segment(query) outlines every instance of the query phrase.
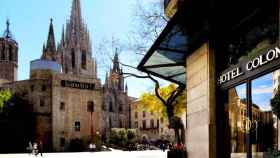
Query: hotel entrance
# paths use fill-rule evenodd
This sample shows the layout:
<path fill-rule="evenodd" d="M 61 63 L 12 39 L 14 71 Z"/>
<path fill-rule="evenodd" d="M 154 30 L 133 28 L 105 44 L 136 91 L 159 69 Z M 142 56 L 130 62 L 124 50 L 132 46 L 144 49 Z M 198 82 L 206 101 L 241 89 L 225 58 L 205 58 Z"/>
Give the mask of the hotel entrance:
<path fill-rule="evenodd" d="M 224 106 L 225 126 L 225 141 L 227 148 L 227 157 L 234 158 L 265 158 L 271 156 L 275 156 L 278 154 L 279 146 L 279 119 L 277 115 L 277 107 L 272 108 L 271 101 L 276 94 L 279 82 L 279 70 L 255 79 L 249 82 L 241 84 L 232 88 L 227 91 L 227 95 L 228 99 Z"/>

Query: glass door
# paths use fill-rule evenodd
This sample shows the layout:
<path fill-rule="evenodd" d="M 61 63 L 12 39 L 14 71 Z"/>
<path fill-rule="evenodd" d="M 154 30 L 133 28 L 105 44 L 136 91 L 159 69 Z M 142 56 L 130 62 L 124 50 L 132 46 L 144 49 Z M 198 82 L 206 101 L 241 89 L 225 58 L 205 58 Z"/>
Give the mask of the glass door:
<path fill-rule="evenodd" d="M 246 158 L 247 156 L 247 149 L 246 145 L 247 139 L 247 134 L 249 130 L 248 127 L 247 109 L 246 94 L 246 84 L 242 84 L 242 85 L 237 86 L 228 90 L 228 100 L 224 107 L 225 124 L 225 137 L 226 141 L 225 142 L 225 146 L 227 146 L 227 157 L 232 158 Z"/>
<path fill-rule="evenodd" d="M 271 73 L 251 81 L 252 89 L 251 94 L 252 98 L 251 111 L 252 118 L 251 119 L 251 137 L 250 142 L 252 150 L 252 158 L 260 158 L 273 157 L 277 157 L 278 152 L 279 148 L 279 141 L 278 137 L 279 133 L 279 120 L 278 116 L 277 116 L 279 112 L 277 106 L 274 109 L 271 103 L 271 99 L 275 96 L 277 91 L 278 85 L 274 84 L 280 84 L 272 79 L 280 77 L 272 76 L 276 73 Z"/>

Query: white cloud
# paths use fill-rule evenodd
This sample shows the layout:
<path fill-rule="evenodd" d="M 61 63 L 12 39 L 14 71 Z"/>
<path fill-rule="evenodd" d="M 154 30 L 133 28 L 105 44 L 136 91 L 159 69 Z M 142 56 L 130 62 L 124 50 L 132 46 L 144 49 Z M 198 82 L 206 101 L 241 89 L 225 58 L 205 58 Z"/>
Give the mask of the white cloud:
<path fill-rule="evenodd" d="M 259 86 L 261 87 L 253 88 L 252 91 L 253 95 L 268 94 L 272 94 L 273 91 L 272 87 L 263 86 Z"/>

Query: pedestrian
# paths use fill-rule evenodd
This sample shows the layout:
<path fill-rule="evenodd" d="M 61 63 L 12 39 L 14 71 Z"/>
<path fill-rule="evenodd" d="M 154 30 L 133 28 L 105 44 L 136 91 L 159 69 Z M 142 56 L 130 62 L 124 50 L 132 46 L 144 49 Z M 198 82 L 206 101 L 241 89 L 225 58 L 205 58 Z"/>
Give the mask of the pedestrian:
<path fill-rule="evenodd" d="M 37 142 L 34 142 L 32 150 L 32 154 L 36 156 L 37 158 L 38 152 L 38 146 Z"/>
<path fill-rule="evenodd" d="M 43 145 L 41 141 L 39 143 L 39 152 L 41 156 L 42 157 L 43 157 L 43 153 L 42 155 L 43 151 Z"/>
<path fill-rule="evenodd" d="M 93 151 L 96 151 L 96 146 L 97 145 L 93 144 Z"/>
<path fill-rule="evenodd" d="M 89 150 L 92 151 L 93 151 L 93 144 L 91 142 L 89 145 Z"/>

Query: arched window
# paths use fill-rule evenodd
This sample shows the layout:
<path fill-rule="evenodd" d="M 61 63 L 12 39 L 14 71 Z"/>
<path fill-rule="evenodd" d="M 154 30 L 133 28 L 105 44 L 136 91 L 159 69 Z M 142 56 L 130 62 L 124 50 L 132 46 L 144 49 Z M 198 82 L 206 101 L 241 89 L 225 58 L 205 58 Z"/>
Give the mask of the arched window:
<path fill-rule="evenodd" d="M 72 67 L 73 68 L 75 68 L 75 52 L 73 48 L 72 47 L 71 53 Z"/>
<path fill-rule="evenodd" d="M 122 112 L 123 111 L 123 107 L 121 103 L 119 106 L 119 112 Z"/>
<path fill-rule="evenodd" d="M 92 101 L 88 101 L 87 106 L 87 111 L 90 112 L 94 112 L 94 102 Z"/>
<path fill-rule="evenodd" d="M 109 128 L 112 128 L 112 122 L 110 117 L 109 120 Z"/>
<path fill-rule="evenodd" d="M 109 111 L 112 112 L 113 112 L 113 103 L 111 99 L 110 98 L 109 105 Z"/>
<path fill-rule="evenodd" d="M 123 126 L 122 122 L 123 121 L 119 120 L 119 128 L 122 128 Z"/>
<path fill-rule="evenodd" d="M 84 69 L 86 69 L 87 65 L 86 64 L 86 59 L 87 61 L 86 56 L 86 51 L 83 50 L 82 52 L 81 59 L 81 67 Z"/>
<path fill-rule="evenodd" d="M 12 61 L 13 59 L 13 51 L 12 46 L 9 46 L 9 61 Z"/>
<path fill-rule="evenodd" d="M 1 60 L 5 60 L 5 46 L 3 45 L 2 47 Z"/>

